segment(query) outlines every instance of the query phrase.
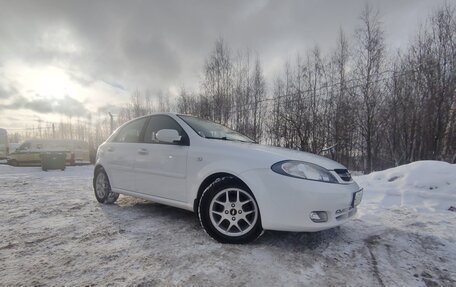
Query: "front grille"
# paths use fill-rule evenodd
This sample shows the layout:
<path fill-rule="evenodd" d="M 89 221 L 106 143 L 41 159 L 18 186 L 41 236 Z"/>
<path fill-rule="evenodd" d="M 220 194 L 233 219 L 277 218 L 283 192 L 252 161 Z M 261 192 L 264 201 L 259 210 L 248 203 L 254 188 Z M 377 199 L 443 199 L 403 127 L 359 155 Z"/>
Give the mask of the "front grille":
<path fill-rule="evenodd" d="M 334 171 L 340 176 L 342 180 L 347 182 L 351 181 L 352 178 L 351 175 L 347 169 L 335 169 Z"/>

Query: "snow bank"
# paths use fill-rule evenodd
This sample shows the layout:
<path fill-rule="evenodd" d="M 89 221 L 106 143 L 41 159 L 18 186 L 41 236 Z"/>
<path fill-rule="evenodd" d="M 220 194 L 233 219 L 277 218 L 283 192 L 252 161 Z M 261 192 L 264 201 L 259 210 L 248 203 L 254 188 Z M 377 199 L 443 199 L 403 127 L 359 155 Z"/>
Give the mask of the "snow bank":
<path fill-rule="evenodd" d="M 381 207 L 406 207 L 420 211 L 430 211 L 447 210 L 452 206 L 456 206 L 456 164 L 450 164 L 446 162 L 436 161 L 419 161 L 413 163 L 361 176 L 355 176 L 354 178 L 360 186 L 364 187 L 364 204 L 374 204 Z"/>

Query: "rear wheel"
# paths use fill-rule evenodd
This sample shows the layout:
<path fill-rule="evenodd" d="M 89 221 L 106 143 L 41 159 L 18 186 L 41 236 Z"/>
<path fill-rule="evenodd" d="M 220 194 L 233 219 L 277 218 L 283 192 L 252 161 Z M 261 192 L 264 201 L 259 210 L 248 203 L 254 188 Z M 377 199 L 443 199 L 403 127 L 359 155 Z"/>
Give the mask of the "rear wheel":
<path fill-rule="evenodd" d="M 226 177 L 218 180 L 211 185 L 206 189 L 201 197 L 198 212 L 201 225 L 210 236 L 222 243 L 230 243 L 234 244 L 247 243 L 253 241 L 259 237 L 263 232 L 259 210 L 255 198 L 248 188 L 232 177 Z"/>
<path fill-rule="evenodd" d="M 115 202 L 118 198 L 119 194 L 112 191 L 111 192 L 111 188 L 108 177 L 104 169 L 102 168 L 97 169 L 97 170 L 95 174 L 94 181 L 94 188 L 95 196 L 98 202 L 106 204 L 111 204 Z"/>

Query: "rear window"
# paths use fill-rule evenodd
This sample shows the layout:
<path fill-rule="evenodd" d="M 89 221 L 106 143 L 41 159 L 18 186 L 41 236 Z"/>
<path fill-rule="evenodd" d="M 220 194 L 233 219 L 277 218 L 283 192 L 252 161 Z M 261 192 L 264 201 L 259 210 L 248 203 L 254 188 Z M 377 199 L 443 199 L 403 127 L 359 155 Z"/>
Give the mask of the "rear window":
<path fill-rule="evenodd" d="M 120 129 L 115 136 L 113 140 L 113 142 L 134 143 L 140 142 L 141 140 L 141 133 L 145 123 L 147 120 L 147 118 L 141 118 L 139 119 L 129 123 Z"/>

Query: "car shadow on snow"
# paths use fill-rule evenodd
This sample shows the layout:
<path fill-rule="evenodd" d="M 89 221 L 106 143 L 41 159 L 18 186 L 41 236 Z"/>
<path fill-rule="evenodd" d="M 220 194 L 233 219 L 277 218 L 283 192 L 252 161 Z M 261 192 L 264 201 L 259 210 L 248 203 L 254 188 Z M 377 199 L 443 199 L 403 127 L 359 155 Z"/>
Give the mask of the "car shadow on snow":
<path fill-rule="evenodd" d="M 193 212 L 149 201 L 127 196 L 121 196 L 117 202 L 113 205 L 100 205 L 107 218 L 127 233 L 133 222 L 141 226 L 144 232 L 152 231 L 157 228 L 167 228 L 175 231 L 174 236 L 182 235 L 182 240 L 186 239 L 188 235 L 181 231 L 186 231 L 191 230 L 196 232 L 195 236 L 201 236 L 201 240 L 207 240 L 211 242 L 215 242 L 207 236 L 200 225 L 198 218 Z M 308 249 L 312 250 L 321 247 L 325 248 L 330 242 L 335 242 L 340 241 L 340 235 L 342 234 L 340 226 L 329 230 L 308 233 L 302 232 L 265 231 L 263 235 L 257 240 L 251 244 L 258 246 L 264 245 L 290 249 L 297 251 L 299 250 Z"/>
<path fill-rule="evenodd" d="M 331 229 L 322 231 L 314 232 L 296 232 L 274 231 L 267 230 L 257 241 L 258 244 L 263 244 L 280 248 L 285 248 L 289 250 L 301 251 L 308 250 L 314 250 L 320 248 L 326 248 L 331 242 L 335 242 L 340 241 L 340 237 L 343 233 L 340 227 L 336 227 Z"/>
<path fill-rule="evenodd" d="M 149 218 L 155 219 L 166 218 L 170 220 L 177 219 L 184 219 L 190 217 L 194 214 L 189 211 L 161 204 L 132 197 L 121 196 L 116 203 L 108 205 L 100 205 L 103 211 L 108 215 L 120 221 L 124 219 L 128 220 L 132 219 Z"/>

